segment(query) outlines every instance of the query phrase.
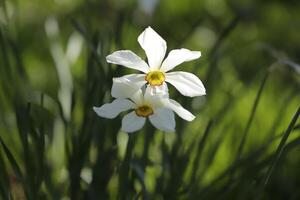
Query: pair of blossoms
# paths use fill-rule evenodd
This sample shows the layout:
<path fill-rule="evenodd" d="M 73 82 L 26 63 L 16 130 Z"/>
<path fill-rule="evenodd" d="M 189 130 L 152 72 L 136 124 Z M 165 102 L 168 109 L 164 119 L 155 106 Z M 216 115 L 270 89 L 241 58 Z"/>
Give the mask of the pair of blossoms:
<path fill-rule="evenodd" d="M 166 132 L 175 132 L 175 121 L 174 112 L 182 118 L 188 121 L 192 121 L 195 117 L 192 113 L 185 109 L 173 99 L 169 99 L 168 88 L 166 82 L 171 84 L 183 95 L 191 97 L 205 95 L 205 89 L 198 77 L 190 73 L 180 71 L 174 72 L 168 72 L 176 66 L 184 62 L 198 59 L 202 54 L 198 51 L 192 51 L 185 49 L 180 49 L 172 50 L 163 62 L 165 56 L 167 47 L 165 40 L 159 36 L 151 27 L 147 27 L 138 37 L 138 42 L 144 50 L 148 59 L 148 64 L 130 50 L 122 50 L 114 52 L 106 57 L 107 62 L 138 70 L 145 74 L 132 74 L 117 78 L 113 78 L 113 83 L 111 93 L 112 97 L 117 98 L 111 103 L 104 104 L 100 107 L 93 107 L 94 111 L 100 116 L 106 118 L 114 118 L 121 112 L 129 110 L 134 110 L 123 117 L 121 129 L 126 132 L 134 132 L 140 129 L 144 126 L 147 117 L 156 128 Z"/>

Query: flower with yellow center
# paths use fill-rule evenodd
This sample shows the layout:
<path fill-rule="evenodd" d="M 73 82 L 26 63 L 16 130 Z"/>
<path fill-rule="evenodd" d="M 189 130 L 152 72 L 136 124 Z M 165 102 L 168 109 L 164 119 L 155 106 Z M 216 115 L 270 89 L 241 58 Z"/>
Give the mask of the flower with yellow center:
<path fill-rule="evenodd" d="M 154 87 L 161 87 L 167 82 L 171 84 L 183 95 L 192 97 L 205 95 L 205 89 L 202 83 L 198 77 L 191 73 L 179 71 L 175 72 L 168 72 L 178 65 L 184 62 L 191 61 L 199 58 L 201 55 L 200 51 L 191 51 L 187 49 L 177 49 L 170 51 L 169 55 L 164 59 L 167 47 L 165 40 L 159 36 L 151 27 L 147 27 L 138 37 L 138 41 L 142 48 L 144 49 L 148 59 L 148 64 L 130 50 L 122 50 L 114 52 L 106 57 L 107 62 L 138 70 L 145 74 L 137 74 L 125 75 L 126 78 L 131 80 L 141 88 L 143 85 L 148 84 Z"/>
<path fill-rule="evenodd" d="M 188 121 L 192 121 L 195 117 L 195 116 L 185 109 L 177 102 L 169 98 L 168 94 L 154 94 L 153 91 L 154 90 L 150 85 L 143 90 L 140 88 L 130 80 L 126 78 L 117 78 L 119 79 L 114 79 L 112 88 L 111 93 L 114 98 L 117 98 L 111 103 L 104 104 L 100 107 L 93 107 L 94 111 L 100 116 L 106 118 L 114 118 L 122 112 L 129 110 L 133 110 L 129 114 L 125 115 L 122 120 L 122 125 L 121 129 L 126 132 L 135 132 L 143 127 L 147 118 L 156 128 L 167 132 L 171 132 L 175 131 L 175 125 L 174 112 L 178 114 L 182 118 Z"/>

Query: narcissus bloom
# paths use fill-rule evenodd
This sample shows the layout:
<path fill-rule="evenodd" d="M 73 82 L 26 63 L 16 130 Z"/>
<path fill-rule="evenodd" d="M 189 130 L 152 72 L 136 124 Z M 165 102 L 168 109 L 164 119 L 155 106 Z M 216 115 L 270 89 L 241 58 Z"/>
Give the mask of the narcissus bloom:
<path fill-rule="evenodd" d="M 187 49 L 176 49 L 171 51 L 164 61 L 163 60 L 165 56 L 167 48 L 165 40 L 159 36 L 151 27 L 147 27 L 139 36 L 137 40 L 146 53 L 148 60 L 148 64 L 130 50 L 122 50 L 114 52 L 106 57 L 107 62 L 138 70 L 145 74 L 133 74 L 125 76 L 128 79 L 132 81 L 140 87 L 144 86 L 146 84 L 156 87 L 161 86 L 166 82 L 171 84 L 183 95 L 192 97 L 205 95 L 205 89 L 202 83 L 198 77 L 191 73 L 179 71 L 175 72 L 168 72 L 178 65 L 184 62 L 191 61 L 199 58 L 201 55 L 200 51 L 191 51 Z"/>
<path fill-rule="evenodd" d="M 143 89 L 140 88 L 130 80 L 126 78 L 117 78 L 119 79 L 114 79 L 111 93 L 114 98 L 117 98 L 111 103 L 104 104 L 100 107 L 93 107 L 94 111 L 100 116 L 106 118 L 114 118 L 124 111 L 131 110 L 133 111 L 126 115 L 122 118 L 122 130 L 126 132 L 133 132 L 138 130 L 142 128 L 145 123 L 147 117 L 150 121 L 157 129 L 163 130 L 161 131 L 171 132 L 175 131 L 175 125 L 174 112 L 178 114 L 182 118 L 188 121 L 192 121 L 195 117 L 195 116 L 185 109 L 177 102 L 169 98 L 168 93 L 162 93 L 153 95 L 153 88 L 149 86 Z"/>

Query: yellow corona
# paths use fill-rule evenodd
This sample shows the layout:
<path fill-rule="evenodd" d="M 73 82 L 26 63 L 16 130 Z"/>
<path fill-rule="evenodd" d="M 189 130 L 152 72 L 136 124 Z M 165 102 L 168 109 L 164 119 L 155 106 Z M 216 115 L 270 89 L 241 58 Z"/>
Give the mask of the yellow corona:
<path fill-rule="evenodd" d="M 146 81 L 152 86 L 158 86 L 162 85 L 165 80 L 165 76 L 163 72 L 161 71 L 151 71 L 149 72 L 148 72 L 145 78 Z"/>
<path fill-rule="evenodd" d="M 147 105 L 143 105 L 141 106 L 140 106 L 137 108 L 135 110 L 136 115 L 142 117 L 146 117 L 153 114 L 153 110 L 151 106 Z"/>

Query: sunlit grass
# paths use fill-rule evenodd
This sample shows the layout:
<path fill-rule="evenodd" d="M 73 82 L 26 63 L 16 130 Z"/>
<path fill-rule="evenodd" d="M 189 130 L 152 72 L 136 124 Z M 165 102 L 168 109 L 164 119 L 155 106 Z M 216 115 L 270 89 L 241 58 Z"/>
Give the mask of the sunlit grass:
<path fill-rule="evenodd" d="M 0 199 L 23 198 L 29 199 L 192 199 L 300 199 L 299 187 L 299 104 L 300 100 L 298 62 L 299 30 L 294 22 L 299 15 L 299 4 L 265 2 L 260 4 L 242 5 L 220 4 L 216 12 L 211 11 L 213 3 L 190 1 L 188 5 L 180 1 L 158 3 L 152 16 L 143 13 L 138 2 L 119 4 L 108 1 L 79 1 L 75 3 L 68 1 L 63 5 L 48 1 L 43 5 L 39 2 L 33 5 L 38 8 L 49 5 L 49 9 L 33 12 L 32 2 L 3 1 L 0 5 L 0 92 Z M 170 87 L 172 97 L 198 117 L 191 124 L 176 117 L 176 133 L 164 133 L 154 129 L 148 121 L 141 131 L 129 134 L 120 131 L 121 117 L 111 120 L 98 118 L 91 108 L 110 102 L 111 79 L 128 73 L 124 69 L 107 64 L 104 57 L 118 49 L 133 49 L 140 57 L 144 55 L 136 41 L 137 35 L 148 25 L 155 26 L 170 43 L 168 49 L 185 47 L 201 50 L 202 56 L 198 62 L 181 65 L 178 70 L 193 72 L 200 77 L 207 88 L 207 96 L 192 99 L 180 97 L 174 88 Z M 293 67 L 280 61 L 284 59 L 294 63 Z M 249 8 L 244 14 L 236 8 Z M 256 15 L 250 10 L 257 6 Z M 281 30 L 285 30 L 285 35 L 280 37 Z M 265 11 L 268 6 L 272 8 L 270 12 Z"/>

